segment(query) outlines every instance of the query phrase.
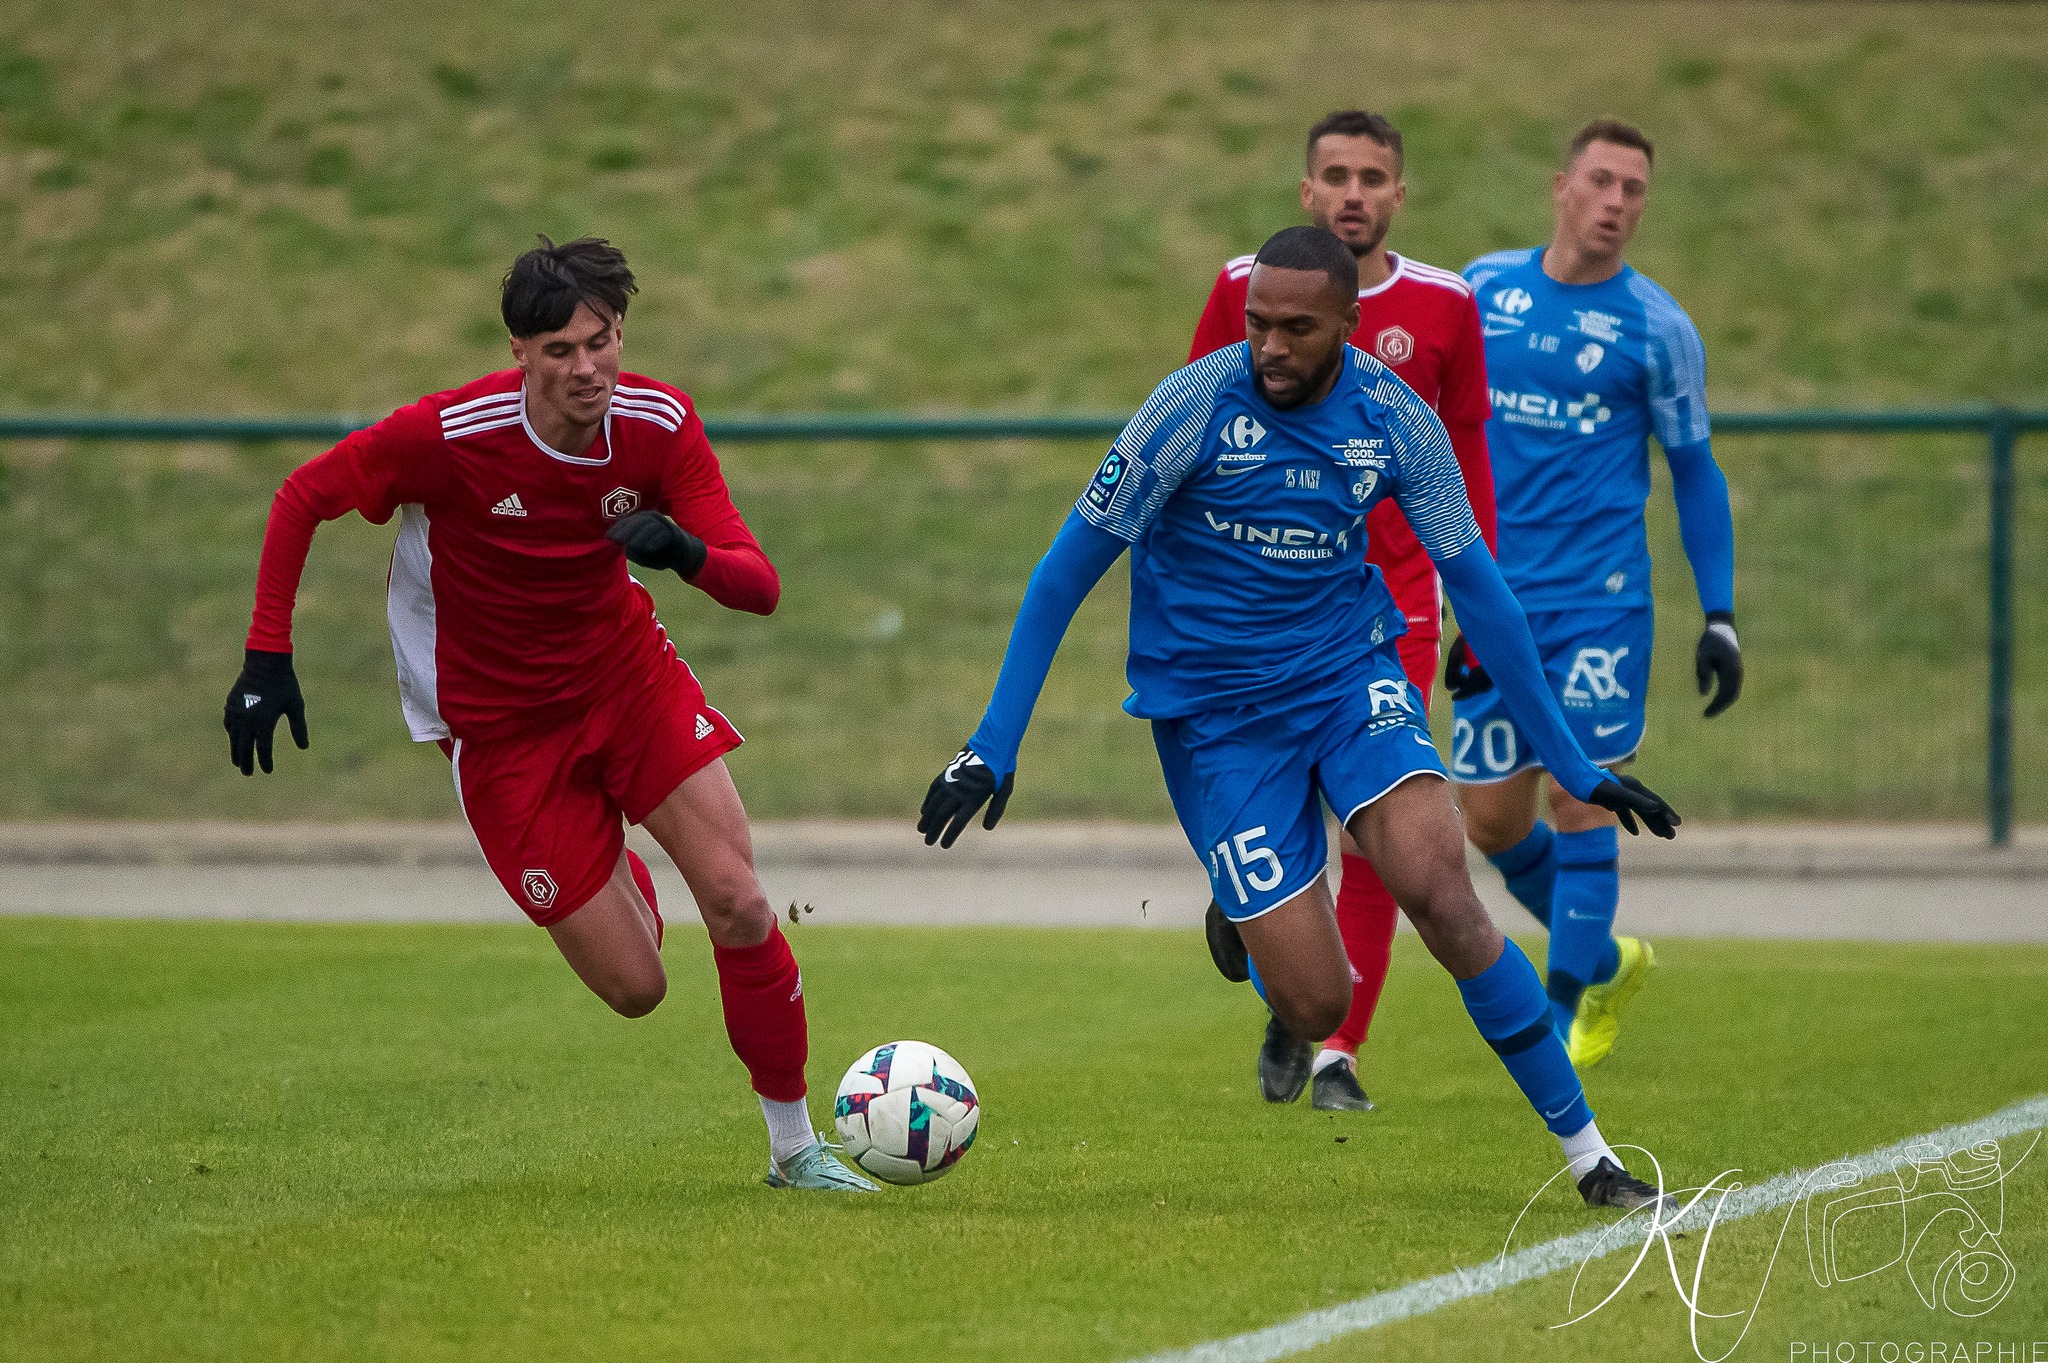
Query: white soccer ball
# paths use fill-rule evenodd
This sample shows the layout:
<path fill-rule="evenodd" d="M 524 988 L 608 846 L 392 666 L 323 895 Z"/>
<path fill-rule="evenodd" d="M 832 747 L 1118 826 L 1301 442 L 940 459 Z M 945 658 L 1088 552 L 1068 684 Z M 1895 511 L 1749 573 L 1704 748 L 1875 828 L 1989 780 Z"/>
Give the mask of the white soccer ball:
<path fill-rule="evenodd" d="M 863 1171 L 891 1184 L 912 1185 L 933 1180 L 950 1170 L 972 1144 L 978 1128 L 979 1101 L 968 1073 L 948 1053 L 925 1043 L 910 1040 L 887 1043 L 866 1053 L 849 1068 L 837 1090 L 834 1107 L 835 1124 L 846 1153 Z"/>

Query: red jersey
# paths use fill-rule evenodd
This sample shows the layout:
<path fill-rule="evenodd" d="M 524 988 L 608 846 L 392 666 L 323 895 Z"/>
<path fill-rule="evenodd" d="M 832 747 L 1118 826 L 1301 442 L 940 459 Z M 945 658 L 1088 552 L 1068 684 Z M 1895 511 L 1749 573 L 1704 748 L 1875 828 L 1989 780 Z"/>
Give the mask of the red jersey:
<path fill-rule="evenodd" d="M 1495 489 L 1483 431 L 1491 413 L 1479 313 L 1470 287 L 1460 275 L 1389 253 L 1393 268 L 1387 281 L 1359 292 L 1360 322 L 1351 343 L 1385 363 L 1437 413 L 1447 428 L 1478 523 L 1490 551 L 1496 543 Z M 1427 555 L 1391 498 L 1374 507 L 1367 521 L 1369 560 L 1378 565 L 1411 630 L 1435 640 L 1442 633 L 1437 578 Z M 1189 362 L 1246 339 L 1245 306 L 1254 255 L 1229 260 L 1215 282 L 1192 341 Z"/>
<path fill-rule="evenodd" d="M 249 648 L 289 652 L 293 601 L 315 526 L 354 510 L 378 525 L 401 516 L 388 585 L 388 615 L 405 718 L 415 740 L 491 738 L 573 714 L 612 689 L 647 680 L 676 656 L 645 589 L 630 576 L 622 550 L 605 537 L 610 522 L 646 507 L 664 512 L 706 543 L 709 556 L 692 583 L 726 606 L 767 615 L 779 599 L 779 578 L 734 507 L 697 413 L 681 391 L 638 375 L 622 374 L 598 437 L 581 456 L 549 449 L 527 420 L 521 374 L 513 369 L 485 376 L 457 390 L 431 395 L 350 436 L 291 474 L 273 502 L 259 573 Z"/>

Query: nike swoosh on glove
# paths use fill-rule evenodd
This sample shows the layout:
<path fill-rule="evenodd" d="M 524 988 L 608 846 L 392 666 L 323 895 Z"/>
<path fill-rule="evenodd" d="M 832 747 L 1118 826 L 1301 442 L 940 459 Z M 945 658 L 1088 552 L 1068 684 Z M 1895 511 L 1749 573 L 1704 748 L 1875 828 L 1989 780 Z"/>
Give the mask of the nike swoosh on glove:
<path fill-rule="evenodd" d="M 982 827 L 992 830 L 1001 818 L 1014 787 L 1015 773 L 1011 773 L 998 783 L 994 773 L 973 750 L 964 746 L 933 781 L 924 800 L 917 827 L 928 847 L 934 843 L 949 849 L 984 802 L 989 805 Z"/>

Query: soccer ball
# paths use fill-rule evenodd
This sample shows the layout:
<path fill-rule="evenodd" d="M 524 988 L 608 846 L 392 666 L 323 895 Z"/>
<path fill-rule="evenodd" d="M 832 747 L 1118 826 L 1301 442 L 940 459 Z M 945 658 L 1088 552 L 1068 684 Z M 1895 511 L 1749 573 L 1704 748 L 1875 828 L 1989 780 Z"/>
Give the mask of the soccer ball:
<path fill-rule="evenodd" d="M 846 1154 L 868 1174 L 892 1184 L 911 1185 L 934 1180 L 952 1168 L 973 1142 L 978 1128 L 979 1104 L 972 1082 L 960 1064 L 944 1051 L 925 1043 L 907 1040 L 888 1043 L 866 1053 L 849 1068 L 839 1086 L 834 1105 L 835 1124 Z"/>

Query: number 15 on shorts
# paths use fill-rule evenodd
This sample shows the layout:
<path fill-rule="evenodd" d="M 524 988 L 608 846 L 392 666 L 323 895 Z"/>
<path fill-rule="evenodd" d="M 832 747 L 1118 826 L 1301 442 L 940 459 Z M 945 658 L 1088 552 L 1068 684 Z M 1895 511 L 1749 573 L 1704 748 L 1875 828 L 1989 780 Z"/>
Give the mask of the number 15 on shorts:
<path fill-rule="evenodd" d="M 1280 884 L 1284 873 L 1280 859 L 1273 849 L 1256 845 L 1256 841 L 1267 834 L 1267 826 L 1261 825 L 1237 834 L 1216 844 L 1209 854 L 1212 866 L 1212 880 L 1227 874 L 1240 906 L 1250 904 L 1246 886 L 1260 893 L 1270 892 Z M 1254 868 L 1261 865 L 1267 868 L 1264 874 Z"/>

